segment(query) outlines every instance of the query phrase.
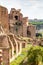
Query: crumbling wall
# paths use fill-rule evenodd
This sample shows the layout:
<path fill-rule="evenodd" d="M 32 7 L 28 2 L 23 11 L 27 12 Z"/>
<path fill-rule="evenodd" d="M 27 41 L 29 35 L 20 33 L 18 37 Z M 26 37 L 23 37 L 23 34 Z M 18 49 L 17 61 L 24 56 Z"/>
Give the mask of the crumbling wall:
<path fill-rule="evenodd" d="M 7 33 L 9 29 L 9 23 L 8 25 L 9 21 L 8 16 L 8 12 L 7 8 L 6 8 L 2 6 L 0 6 L 0 22 L 5 32 Z"/>

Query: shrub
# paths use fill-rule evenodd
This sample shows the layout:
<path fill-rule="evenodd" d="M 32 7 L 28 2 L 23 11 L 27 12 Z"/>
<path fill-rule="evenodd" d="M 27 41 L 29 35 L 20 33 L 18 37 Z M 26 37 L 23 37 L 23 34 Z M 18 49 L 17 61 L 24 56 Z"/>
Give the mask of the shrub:
<path fill-rule="evenodd" d="M 28 52 L 28 64 L 31 65 L 39 65 L 40 61 L 42 64 L 43 60 L 43 48 L 38 46 L 34 46 L 36 47 L 31 47 Z"/>
<path fill-rule="evenodd" d="M 40 33 L 36 33 L 36 37 L 42 37 L 42 34 Z"/>

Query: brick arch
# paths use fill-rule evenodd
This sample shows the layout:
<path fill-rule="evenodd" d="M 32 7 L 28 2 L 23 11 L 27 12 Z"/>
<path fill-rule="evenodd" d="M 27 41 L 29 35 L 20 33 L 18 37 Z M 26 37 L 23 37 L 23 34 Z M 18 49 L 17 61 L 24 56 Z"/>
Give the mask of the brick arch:
<path fill-rule="evenodd" d="M 18 20 L 18 16 L 16 16 L 18 15 L 14 16 L 16 20 Z"/>
<path fill-rule="evenodd" d="M 27 30 L 27 36 L 30 37 L 31 37 L 31 32 Z"/>
<path fill-rule="evenodd" d="M 12 50 L 11 52 L 12 58 L 14 54 L 17 54 L 17 43 L 16 42 L 13 34 L 10 34 L 8 35 L 10 39 L 11 49 Z M 13 55 L 12 53 L 13 51 Z"/>

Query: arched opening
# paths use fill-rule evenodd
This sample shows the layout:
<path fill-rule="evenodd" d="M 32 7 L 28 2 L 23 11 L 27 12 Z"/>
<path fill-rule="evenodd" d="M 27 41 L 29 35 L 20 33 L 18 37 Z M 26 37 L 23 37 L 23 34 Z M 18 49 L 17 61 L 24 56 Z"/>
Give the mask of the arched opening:
<path fill-rule="evenodd" d="M 31 37 L 31 32 L 27 30 L 27 36 L 30 37 Z"/>
<path fill-rule="evenodd" d="M 14 54 L 16 54 L 16 44 L 14 44 Z"/>
<path fill-rule="evenodd" d="M 18 41 L 18 53 L 20 50 L 20 45 Z"/>
<path fill-rule="evenodd" d="M 13 35 L 9 35 L 11 42 L 12 40 L 13 48 L 14 54 L 16 54 L 16 45 Z"/>
<path fill-rule="evenodd" d="M 15 19 L 18 20 L 18 16 L 15 16 Z"/>
<path fill-rule="evenodd" d="M 25 48 L 25 43 L 22 43 L 22 48 Z"/>

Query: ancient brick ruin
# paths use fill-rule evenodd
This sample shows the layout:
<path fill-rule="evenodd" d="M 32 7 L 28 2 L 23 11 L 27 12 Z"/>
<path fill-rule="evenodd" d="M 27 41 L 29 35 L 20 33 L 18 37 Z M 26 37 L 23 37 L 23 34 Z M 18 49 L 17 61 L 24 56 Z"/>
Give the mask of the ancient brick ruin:
<path fill-rule="evenodd" d="M 20 9 L 16 10 L 15 8 L 11 8 L 11 10 L 9 16 L 10 29 L 10 33 L 11 32 L 15 34 L 17 34 L 21 36 L 28 37 L 26 36 L 31 37 L 35 37 L 35 31 L 36 29 L 34 25 L 30 25 L 28 21 L 28 17 L 23 17 L 23 14 L 19 11 L 22 11 Z"/>
<path fill-rule="evenodd" d="M 22 10 L 19 9 L 17 10 L 13 8 L 12 7 L 10 12 L 8 15 L 8 11 L 6 7 L 0 6 L 0 65 L 2 65 L 2 63 L 5 65 L 9 65 L 9 61 L 10 62 L 16 58 L 21 52 L 22 51 L 22 47 L 26 47 L 27 44 L 25 40 L 22 40 L 17 37 L 18 34 L 20 36 L 33 38 L 35 37 L 35 31 L 36 27 L 32 25 L 31 26 L 28 22 L 28 17 L 23 17 L 23 15 L 20 11 Z"/>

